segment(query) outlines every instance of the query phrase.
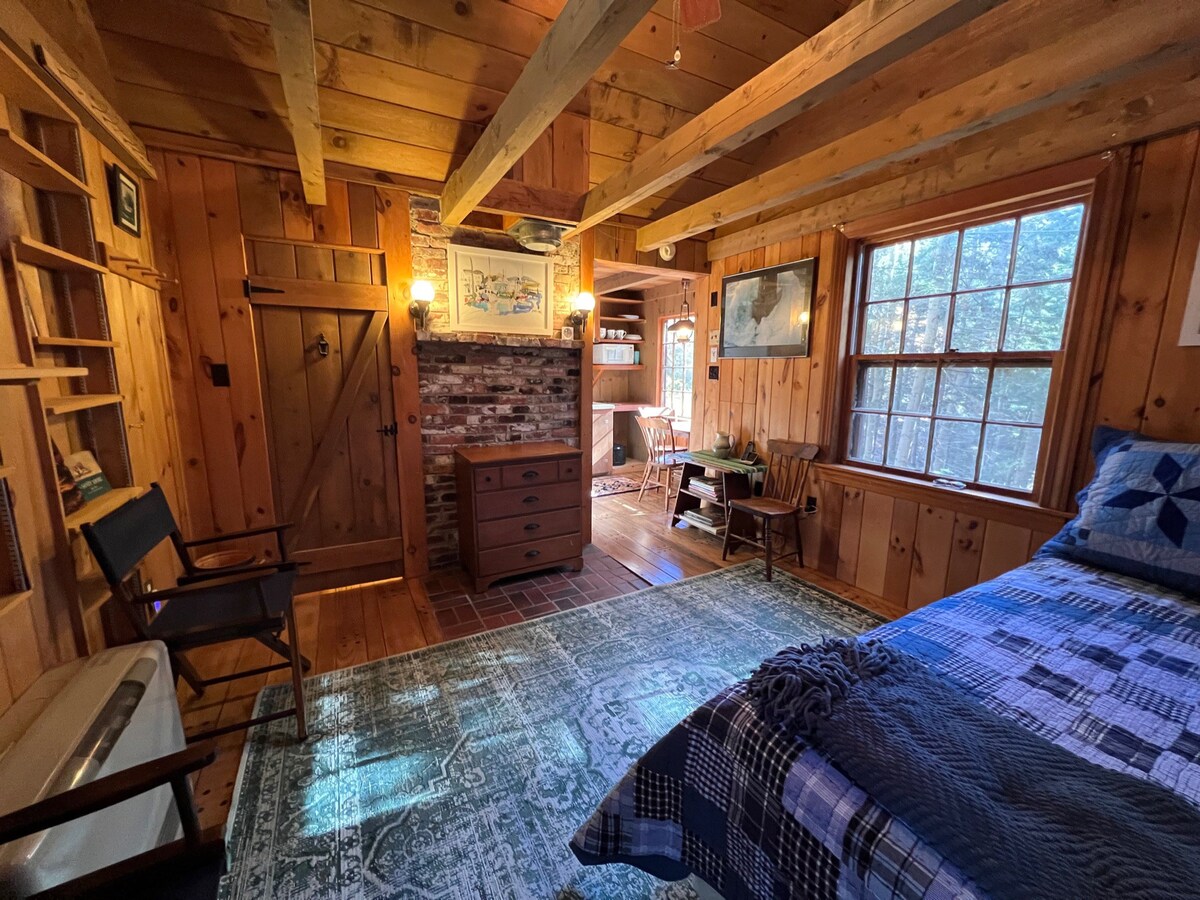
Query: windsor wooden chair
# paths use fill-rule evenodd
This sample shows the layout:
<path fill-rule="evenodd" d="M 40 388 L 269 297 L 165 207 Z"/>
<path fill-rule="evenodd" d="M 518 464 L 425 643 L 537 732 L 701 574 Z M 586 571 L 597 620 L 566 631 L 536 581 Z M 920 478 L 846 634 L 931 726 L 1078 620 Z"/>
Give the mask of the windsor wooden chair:
<path fill-rule="evenodd" d="M 741 544 L 749 544 L 765 551 L 766 581 L 771 581 L 774 562 L 795 555 L 799 564 L 803 566 L 803 549 L 800 522 L 805 515 L 804 494 L 811 466 L 819 451 L 818 445 L 778 439 L 768 441 L 769 463 L 761 496 L 730 500 L 722 554 L 723 560 Z M 795 545 L 794 551 L 778 555 L 774 553 L 773 532 L 776 524 L 791 521 Z M 762 541 L 757 540 L 757 525 L 762 522 Z M 786 537 L 781 534 L 781 539 L 786 548 Z"/>

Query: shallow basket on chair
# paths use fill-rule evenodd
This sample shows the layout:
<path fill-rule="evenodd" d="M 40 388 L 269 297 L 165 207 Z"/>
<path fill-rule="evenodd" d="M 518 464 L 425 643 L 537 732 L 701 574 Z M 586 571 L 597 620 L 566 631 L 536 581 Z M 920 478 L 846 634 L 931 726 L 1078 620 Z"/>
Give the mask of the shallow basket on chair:
<path fill-rule="evenodd" d="M 744 542 L 765 551 L 766 580 L 771 581 L 773 562 L 795 555 L 801 567 L 804 561 L 800 520 L 807 514 L 803 506 L 804 494 L 811 465 L 819 451 L 818 445 L 781 440 L 769 440 L 767 447 L 770 458 L 761 496 L 729 500 L 722 558 L 727 559 L 730 552 Z M 794 550 L 783 554 L 775 554 L 773 530 L 776 523 L 790 523 L 795 544 Z M 757 540 L 757 525 L 762 522 L 762 541 Z M 748 533 L 738 530 L 739 525 L 747 529 Z"/>
<path fill-rule="evenodd" d="M 188 738 L 195 741 L 295 714 L 299 741 L 307 738 L 302 673 L 310 664 L 300 653 L 293 605 L 293 588 L 299 564 L 282 561 L 206 571 L 195 567 L 190 558 L 189 548 L 275 532 L 281 556 L 286 555 L 280 534 L 287 525 L 272 525 L 195 541 L 184 541 L 161 488 L 156 483 L 144 494 L 81 529 L 118 603 L 141 640 L 160 640 L 166 645 L 176 676 L 182 676 L 199 696 L 208 686 L 290 667 L 296 704 L 293 708 L 221 727 Z M 184 651 L 252 637 L 283 658 L 284 662 L 203 679 L 187 659 Z M 144 593 L 137 590 L 137 568 L 149 553 L 169 538 L 185 569 L 178 586 Z M 286 627 L 290 644 L 280 638 Z"/>

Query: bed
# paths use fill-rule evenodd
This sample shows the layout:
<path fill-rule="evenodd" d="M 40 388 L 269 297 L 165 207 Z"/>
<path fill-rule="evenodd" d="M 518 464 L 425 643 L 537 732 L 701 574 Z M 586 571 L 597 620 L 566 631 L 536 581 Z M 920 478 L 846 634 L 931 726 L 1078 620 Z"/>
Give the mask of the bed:
<path fill-rule="evenodd" d="M 782 735 L 762 722 L 742 683 L 730 687 L 693 712 L 644 755 L 606 797 L 572 840 L 572 851 L 586 864 L 626 862 L 669 881 L 696 875 L 726 898 L 973 898 L 982 894 L 971 881 L 803 741 Z M 1200 602 L 1156 584 L 1062 558 L 1044 558 L 874 630 L 869 634 L 958 682 L 986 706 L 1087 761 L 1160 785 L 1200 808 Z"/>

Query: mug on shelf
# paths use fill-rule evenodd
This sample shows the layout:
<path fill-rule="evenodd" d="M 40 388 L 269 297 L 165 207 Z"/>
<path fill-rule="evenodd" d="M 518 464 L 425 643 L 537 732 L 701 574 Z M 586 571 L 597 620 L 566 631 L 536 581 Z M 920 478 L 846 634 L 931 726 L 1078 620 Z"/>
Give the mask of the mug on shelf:
<path fill-rule="evenodd" d="M 623 340 L 625 337 L 627 332 L 623 329 L 615 329 L 610 332 L 611 336 L 618 340 Z"/>

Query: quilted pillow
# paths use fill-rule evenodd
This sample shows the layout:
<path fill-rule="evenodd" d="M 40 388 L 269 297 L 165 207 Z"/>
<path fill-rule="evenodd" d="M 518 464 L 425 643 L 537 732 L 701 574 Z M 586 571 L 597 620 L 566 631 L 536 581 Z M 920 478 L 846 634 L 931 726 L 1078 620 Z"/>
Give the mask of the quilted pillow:
<path fill-rule="evenodd" d="M 1079 514 L 1039 551 L 1037 556 L 1067 558 L 1156 583 L 1192 595 L 1200 595 L 1200 444 L 1160 442 L 1135 433 L 1101 426 L 1092 439 L 1097 471 L 1091 483 L 1078 495 Z"/>

